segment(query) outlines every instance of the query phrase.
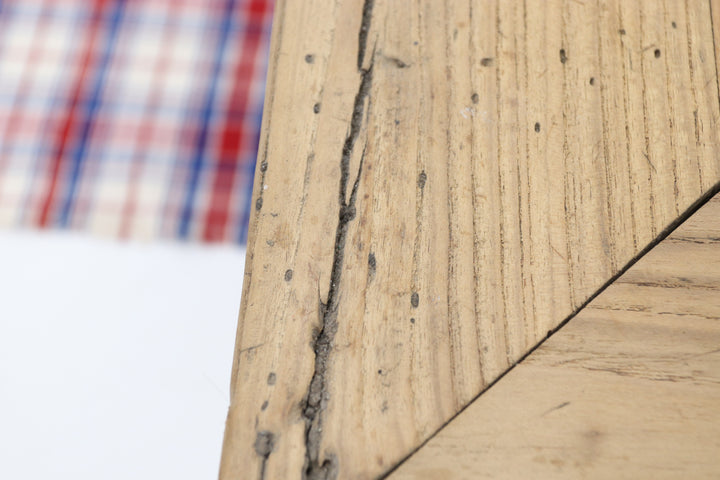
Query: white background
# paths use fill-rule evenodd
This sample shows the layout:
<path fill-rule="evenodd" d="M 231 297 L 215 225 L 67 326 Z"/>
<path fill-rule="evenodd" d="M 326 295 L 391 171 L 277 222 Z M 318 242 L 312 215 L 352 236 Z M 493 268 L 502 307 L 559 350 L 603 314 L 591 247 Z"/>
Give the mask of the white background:
<path fill-rule="evenodd" d="M 205 479 L 217 477 L 225 417 L 229 403 L 229 382 L 244 266 L 244 250 L 235 246 L 121 243 L 64 232 L 0 232 L 0 479 Z"/>

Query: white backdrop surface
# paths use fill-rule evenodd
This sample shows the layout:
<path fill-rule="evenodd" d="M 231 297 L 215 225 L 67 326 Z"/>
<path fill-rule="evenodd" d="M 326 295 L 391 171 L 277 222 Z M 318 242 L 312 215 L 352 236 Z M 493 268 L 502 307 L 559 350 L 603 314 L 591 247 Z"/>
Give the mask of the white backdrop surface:
<path fill-rule="evenodd" d="M 217 476 L 228 396 L 231 365 L 246 251 L 234 246 L 123 243 L 60 232 L 13 232 L 0 232 L 0 479 L 209 479 Z"/>

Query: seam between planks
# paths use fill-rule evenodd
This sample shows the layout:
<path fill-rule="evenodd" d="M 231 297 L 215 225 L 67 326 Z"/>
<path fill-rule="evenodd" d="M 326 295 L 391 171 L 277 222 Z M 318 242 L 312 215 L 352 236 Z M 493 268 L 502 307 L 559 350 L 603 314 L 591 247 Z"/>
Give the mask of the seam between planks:
<path fill-rule="evenodd" d="M 554 329 L 548 332 L 547 336 L 539 342 L 476 395 L 466 405 L 453 415 L 438 429 L 389 470 L 377 478 L 384 479 L 389 476 L 411 457 L 421 449 L 459 415 L 517 366 L 521 363 L 553 335 L 561 329 L 584 309 L 590 303 L 639 261 L 643 257 L 666 238 L 716 195 L 720 192 L 720 182 L 718 182 L 705 193 L 672 222 L 666 228 L 614 275 L 589 297 Z"/>

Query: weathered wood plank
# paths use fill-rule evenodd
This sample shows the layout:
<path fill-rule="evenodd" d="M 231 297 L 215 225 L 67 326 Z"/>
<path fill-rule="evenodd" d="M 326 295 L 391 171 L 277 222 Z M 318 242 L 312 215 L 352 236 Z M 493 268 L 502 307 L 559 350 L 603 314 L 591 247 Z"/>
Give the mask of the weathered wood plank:
<path fill-rule="evenodd" d="M 715 478 L 720 477 L 720 195 L 715 197 L 589 304 L 578 315 L 481 396 L 393 473 L 389 479 L 566 478 Z"/>
<path fill-rule="evenodd" d="M 220 478 L 261 475 L 270 478 L 369 478 L 385 472 L 424 440 L 582 304 L 684 210 L 720 180 L 717 89 L 709 5 L 704 1 L 553 1 L 287 0 L 277 3 L 262 138 L 255 187 L 256 212 L 253 216 Z"/>

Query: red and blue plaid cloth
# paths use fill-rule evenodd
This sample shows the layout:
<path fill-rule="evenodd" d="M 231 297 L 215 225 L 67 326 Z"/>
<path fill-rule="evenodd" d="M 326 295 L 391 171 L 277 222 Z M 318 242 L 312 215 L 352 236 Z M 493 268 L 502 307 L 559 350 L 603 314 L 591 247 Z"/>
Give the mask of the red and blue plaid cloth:
<path fill-rule="evenodd" d="M 0 0 L 0 227 L 60 227 L 128 238 L 154 239 L 159 237 L 206 241 L 245 242 L 253 177 L 260 126 L 273 0 Z"/>

